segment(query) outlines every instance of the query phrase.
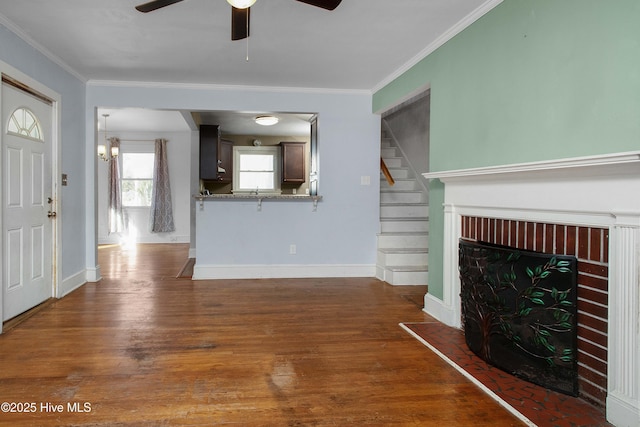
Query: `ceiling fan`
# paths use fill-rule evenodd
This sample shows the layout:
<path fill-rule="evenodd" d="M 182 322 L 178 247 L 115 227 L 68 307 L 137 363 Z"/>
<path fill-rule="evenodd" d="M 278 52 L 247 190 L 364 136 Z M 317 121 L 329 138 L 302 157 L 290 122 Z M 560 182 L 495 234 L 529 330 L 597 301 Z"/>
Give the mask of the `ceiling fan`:
<path fill-rule="evenodd" d="M 240 40 L 249 37 L 249 29 L 250 7 L 257 0 L 227 0 L 232 6 L 232 17 L 231 40 Z M 184 0 L 152 0 L 152 1 L 136 6 L 136 10 L 145 13 L 150 12 L 182 1 Z M 318 7 L 328 10 L 334 10 L 340 4 L 342 0 L 295 0 L 297 1 Z"/>

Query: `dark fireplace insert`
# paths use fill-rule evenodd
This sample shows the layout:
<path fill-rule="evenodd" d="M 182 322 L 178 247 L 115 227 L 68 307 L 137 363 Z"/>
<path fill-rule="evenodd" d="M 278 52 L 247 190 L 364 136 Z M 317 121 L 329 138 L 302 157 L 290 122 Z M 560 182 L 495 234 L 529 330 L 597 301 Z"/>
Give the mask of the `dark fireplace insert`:
<path fill-rule="evenodd" d="M 487 362 L 511 374 L 544 387 L 574 396 L 578 396 L 577 353 L 577 259 L 572 256 L 546 254 L 464 239 L 459 240 L 459 269 L 461 284 L 462 320 L 467 344 L 472 351 Z"/>

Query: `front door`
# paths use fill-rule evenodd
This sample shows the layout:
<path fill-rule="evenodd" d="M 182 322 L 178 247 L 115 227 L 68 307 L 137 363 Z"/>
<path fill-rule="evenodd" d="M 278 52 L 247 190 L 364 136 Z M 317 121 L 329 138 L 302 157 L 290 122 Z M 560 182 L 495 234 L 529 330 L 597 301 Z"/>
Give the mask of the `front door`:
<path fill-rule="evenodd" d="M 52 130 L 52 105 L 3 81 L 1 113 L 2 127 L 2 222 L 3 266 L 3 322 L 41 303 L 53 295 L 52 272 L 52 234 L 53 226 L 51 158 Z"/>

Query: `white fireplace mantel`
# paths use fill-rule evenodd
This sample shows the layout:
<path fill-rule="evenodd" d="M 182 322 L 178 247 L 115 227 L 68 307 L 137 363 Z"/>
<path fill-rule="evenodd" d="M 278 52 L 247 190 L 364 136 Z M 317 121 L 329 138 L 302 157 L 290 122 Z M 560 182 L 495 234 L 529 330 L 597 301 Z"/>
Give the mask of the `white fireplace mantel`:
<path fill-rule="evenodd" d="M 429 294 L 425 295 L 425 311 L 448 325 L 460 327 L 460 282 L 458 272 L 458 242 L 461 235 L 461 216 L 472 216 L 609 228 L 609 288 L 607 420 L 617 426 L 640 426 L 640 264 L 640 151 L 497 166 L 426 173 L 424 177 L 428 179 L 440 179 L 444 184 L 443 299 L 436 298 Z"/>
<path fill-rule="evenodd" d="M 640 151 L 628 152 L 560 159 L 494 166 L 475 168 L 442 171 L 422 174 L 425 178 L 430 179 L 437 178 L 444 182 L 475 180 L 482 178 L 494 179 L 499 176 L 506 180 L 510 176 L 535 174 L 541 172 L 545 173 L 553 171 L 566 175 L 584 175 L 586 169 L 602 168 L 607 166 L 617 168 L 622 165 L 635 166 L 637 172 L 640 165 Z"/>

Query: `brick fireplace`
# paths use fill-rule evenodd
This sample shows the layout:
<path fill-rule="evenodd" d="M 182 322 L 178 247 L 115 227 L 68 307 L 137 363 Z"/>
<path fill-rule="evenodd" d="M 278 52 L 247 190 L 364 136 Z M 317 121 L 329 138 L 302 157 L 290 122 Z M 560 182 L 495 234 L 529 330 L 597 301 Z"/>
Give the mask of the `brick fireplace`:
<path fill-rule="evenodd" d="M 483 168 L 427 173 L 423 175 L 428 179 L 439 179 L 445 184 L 442 299 L 428 293 L 425 297 L 425 311 L 450 326 L 460 327 L 460 283 L 458 269 L 458 240 L 463 237 L 540 252 L 575 255 L 578 259 L 578 356 L 581 397 L 606 407 L 607 419 L 616 426 L 640 426 L 640 290 L 640 152 L 606 155 Z"/>
<path fill-rule="evenodd" d="M 578 370 L 579 396 L 601 407 L 606 407 L 607 373 L 608 268 L 608 256 L 609 242 L 608 229 L 597 227 L 587 227 L 516 220 L 461 216 L 461 237 L 502 245 L 518 249 L 560 255 L 572 255 L 578 258 L 578 358 Z"/>

